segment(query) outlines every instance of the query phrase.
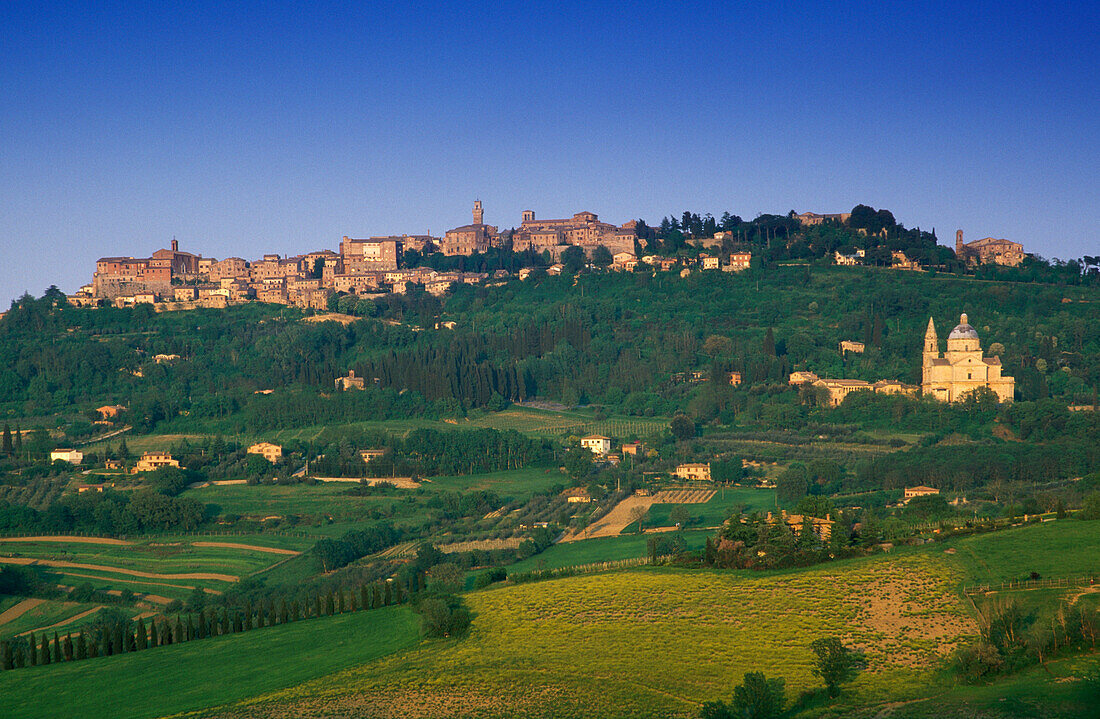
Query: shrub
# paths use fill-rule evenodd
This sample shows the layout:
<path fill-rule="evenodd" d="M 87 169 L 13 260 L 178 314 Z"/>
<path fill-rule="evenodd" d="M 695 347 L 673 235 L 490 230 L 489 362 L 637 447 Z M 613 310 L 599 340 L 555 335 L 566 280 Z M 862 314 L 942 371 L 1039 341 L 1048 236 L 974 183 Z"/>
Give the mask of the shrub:
<path fill-rule="evenodd" d="M 457 637 L 465 635 L 472 620 L 471 614 L 460 598 L 450 595 L 435 595 L 425 597 L 418 602 L 415 608 L 420 615 L 420 627 L 422 636 L 429 638 Z"/>

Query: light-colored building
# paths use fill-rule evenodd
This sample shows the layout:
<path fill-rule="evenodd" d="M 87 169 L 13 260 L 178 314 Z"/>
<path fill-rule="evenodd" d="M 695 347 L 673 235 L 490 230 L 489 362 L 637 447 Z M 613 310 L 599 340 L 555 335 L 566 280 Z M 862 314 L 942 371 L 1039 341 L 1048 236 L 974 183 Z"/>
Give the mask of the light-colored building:
<path fill-rule="evenodd" d="M 368 463 L 385 455 L 385 449 L 366 449 L 364 450 L 360 450 L 359 455 L 364 463 Z"/>
<path fill-rule="evenodd" d="M 831 536 L 834 523 L 830 516 L 825 519 L 797 514 L 788 514 L 786 510 L 782 510 L 780 516 L 776 517 L 769 511 L 766 516 L 766 521 L 771 524 L 782 520 L 795 535 L 800 535 L 804 524 L 808 519 L 816 537 L 823 541 L 827 541 Z"/>
<path fill-rule="evenodd" d="M 73 449 L 56 449 L 50 452 L 50 460 L 51 462 L 60 460 L 75 465 L 79 465 L 83 460 L 83 452 Z"/>
<path fill-rule="evenodd" d="M 571 504 L 586 504 L 592 502 L 592 498 L 586 490 L 582 488 L 575 488 L 565 492 L 566 501 Z"/>
<path fill-rule="evenodd" d="M 247 454 L 256 454 L 264 457 L 265 459 L 273 464 L 277 463 L 282 457 L 282 450 L 281 446 L 267 442 L 262 442 L 251 445 L 247 450 Z"/>
<path fill-rule="evenodd" d="M 636 456 L 644 453 L 644 445 L 640 442 L 629 442 L 623 444 L 621 449 L 623 456 L 627 455 Z"/>
<path fill-rule="evenodd" d="M 937 495 L 940 493 L 939 489 L 927 486 L 916 486 L 914 487 L 906 487 L 903 491 L 903 504 L 907 504 L 912 499 L 918 497 Z"/>
<path fill-rule="evenodd" d="M 966 394 L 984 386 L 994 392 L 1000 402 L 1013 401 L 1015 378 L 1003 376 L 1000 357 L 984 358 L 977 332 L 969 323 L 967 315 L 962 313 L 959 324 L 948 334 L 946 351 L 941 357 L 936 331 L 931 316 L 926 331 L 922 359 L 922 393 L 946 402 L 956 402 Z"/>
<path fill-rule="evenodd" d="M 124 412 L 127 408 L 121 405 L 108 405 L 95 409 L 103 419 L 115 418 L 120 412 Z"/>
<path fill-rule="evenodd" d="M 392 270 L 397 269 L 403 250 L 403 237 L 373 237 L 366 239 L 355 239 L 343 236 L 340 246 L 340 258 L 344 274 L 357 274 L 365 272 Z"/>
<path fill-rule="evenodd" d="M 350 370 L 347 376 L 343 377 L 339 377 L 335 379 L 335 388 L 344 391 L 351 389 L 363 390 L 365 386 L 364 379 L 356 376 L 354 370 Z"/>
<path fill-rule="evenodd" d="M 956 254 L 958 258 L 971 264 L 981 264 L 992 263 L 1007 266 L 1018 266 L 1026 257 L 1022 244 L 1003 239 L 988 237 L 967 243 L 963 243 L 963 232 L 960 228 L 956 234 Z"/>
<path fill-rule="evenodd" d="M 731 371 L 729 374 L 729 384 L 732 386 L 739 386 L 742 382 L 742 373 L 738 371 Z"/>
<path fill-rule="evenodd" d="M 173 458 L 171 454 L 167 452 L 152 452 L 145 452 L 130 473 L 152 472 L 162 467 L 180 467 L 179 462 Z"/>
<path fill-rule="evenodd" d="M 862 264 L 866 254 L 865 250 L 859 249 L 853 254 L 846 254 L 842 253 L 838 250 L 834 252 L 834 256 L 835 264 L 839 266 L 854 266 Z"/>
<path fill-rule="evenodd" d="M 807 371 L 794 371 L 789 376 L 789 385 L 800 385 L 808 382 L 811 383 L 818 381 L 819 377 L 815 373 Z"/>
<path fill-rule="evenodd" d="M 682 479 L 692 481 L 711 481 L 711 472 L 709 463 L 685 463 L 677 466 L 674 472 L 675 476 Z"/>
<path fill-rule="evenodd" d="M 827 392 L 829 406 L 834 407 L 839 406 L 850 393 L 857 391 L 873 391 L 872 385 L 866 381 L 854 379 L 819 379 L 811 383 L 815 386 L 823 389 Z"/>
<path fill-rule="evenodd" d="M 580 440 L 581 446 L 589 450 L 596 455 L 605 455 L 610 452 L 611 446 L 611 439 L 600 435 L 589 435 Z"/>
<path fill-rule="evenodd" d="M 864 343 L 853 341 L 840 341 L 840 350 L 842 354 L 847 352 L 860 353 L 864 353 L 865 347 Z"/>
<path fill-rule="evenodd" d="M 707 257 L 701 257 L 700 264 L 701 269 L 706 270 L 710 270 L 719 269 L 720 262 L 718 257 L 705 256 Z"/>

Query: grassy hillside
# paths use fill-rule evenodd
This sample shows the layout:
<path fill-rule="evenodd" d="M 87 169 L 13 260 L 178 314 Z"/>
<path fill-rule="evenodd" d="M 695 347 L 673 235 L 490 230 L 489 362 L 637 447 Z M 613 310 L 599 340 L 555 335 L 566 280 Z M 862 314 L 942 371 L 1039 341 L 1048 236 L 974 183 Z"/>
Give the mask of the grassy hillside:
<path fill-rule="evenodd" d="M 275 690 L 376 659 L 389 653 L 409 648 L 418 642 L 415 619 L 409 609 L 397 607 L 328 617 L 229 636 L 93 660 L 0 673 L 0 691 L 5 719 L 33 719 L 65 715 L 93 719 L 154 717 L 201 708 Z"/>
<path fill-rule="evenodd" d="M 477 616 L 471 636 L 462 641 L 424 647 L 239 706 L 229 716 L 269 716 L 311 713 L 404 715 L 416 707 L 429 715 L 496 716 L 693 716 L 702 700 L 724 696 L 744 671 L 755 668 L 784 678 L 795 692 L 817 685 L 811 674 L 809 643 L 819 636 L 836 635 L 864 649 L 871 668 L 858 679 L 852 694 L 861 702 L 884 701 L 917 693 L 940 655 L 974 627 L 953 589 L 959 578 L 957 566 L 938 564 L 925 553 L 896 558 L 883 557 L 839 567 L 767 576 L 698 571 L 640 570 L 507 587 L 471 594 L 468 600 Z"/>

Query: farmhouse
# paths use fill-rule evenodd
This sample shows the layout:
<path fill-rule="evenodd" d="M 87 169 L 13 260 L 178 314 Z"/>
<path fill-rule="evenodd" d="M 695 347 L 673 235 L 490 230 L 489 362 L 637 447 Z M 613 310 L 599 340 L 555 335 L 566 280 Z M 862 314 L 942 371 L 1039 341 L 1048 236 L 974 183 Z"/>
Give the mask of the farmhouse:
<path fill-rule="evenodd" d="M 807 520 L 811 523 L 813 532 L 820 540 L 827 540 L 831 537 L 832 529 L 835 522 L 829 517 L 823 519 L 799 514 L 788 514 L 786 510 L 782 510 L 778 519 L 769 511 L 766 516 L 766 521 L 773 524 L 781 519 L 796 535 L 800 535 L 804 525 Z"/>
<path fill-rule="evenodd" d="M 589 450 L 596 455 L 605 455 L 610 452 L 611 446 L 611 439 L 600 435 L 589 435 L 580 440 L 581 446 Z"/>
<path fill-rule="evenodd" d="M 335 385 L 336 389 L 345 391 L 349 389 L 364 389 L 364 379 L 360 377 L 356 377 L 354 370 L 350 370 L 347 376 L 343 377 L 339 377 L 335 379 Z"/>
<path fill-rule="evenodd" d="M 574 488 L 576 489 L 566 490 L 565 494 L 567 503 L 577 503 L 586 504 L 592 502 L 592 498 L 586 490 L 582 488 Z"/>
<path fill-rule="evenodd" d="M 807 371 L 795 371 L 790 374 L 789 379 L 789 385 L 797 385 L 816 382 L 819 378 L 815 373 Z"/>
<path fill-rule="evenodd" d="M 685 463 L 677 466 L 673 474 L 679 478 L 692 481 L 711 481 L 710 463 Z"/>
<path fill-rule="evenodd" d="M 858 353 L 864 353 L 865 347 L 864 343 L 860 342 L 844 340 L 840 342 L 840 350 L 842 354 L 849 352 Z"/>
<path fill-rule="evenodd" d="M 385 449 L 367 449 L 359 451 L 359 455 L 364 463 L 368 463 L 378 458 L 382 457 L 385 453 Z"/>
<path fill-rule="evenodd" d="M 83 460 L 83 452 L 73 449 L 58 449 L 51 451 L 50 462 L 61 460 L 75 465 L 80 464 Z"/>
<path fill-rule="evenodd" d="M 279 461 L 282 457 L 282 448 L 278 445 L 266 442 L 262 442 L 252 445 L 247 449 L 247 453 L 260 455 L 273 464 Z"/>
<path fill-rule="evenodd" d="M 937 495 L 940 493 L 938 489 L 926 486 L 916 486 L 914 487 L 905 487 L 903 493 L 903 504 L 907 503 L 912 499 L 918 497 Z"/>
<path fill-rule="evenodd" d="M 108 405 L 95 409 L 103 419 L 109 419 L 117 416 L 120 412 L 124 412 L 127 408 L 121 405 Z"/>
<path fill-rule="evenodd" d="M 131 471 L 132 474 L 154 471 L 162 467 L 179 467 L 179 462 L 172 457 L 170 453 L 166 452 L 145 452 Z"/>
<path fill-rule="evenodd" d="M 623 455 L 627 455 L 636 456 L 640 453 L 644 452 L 644 445 L 640 442 L 629 442 L 622 445 L 621 450 Z"/>

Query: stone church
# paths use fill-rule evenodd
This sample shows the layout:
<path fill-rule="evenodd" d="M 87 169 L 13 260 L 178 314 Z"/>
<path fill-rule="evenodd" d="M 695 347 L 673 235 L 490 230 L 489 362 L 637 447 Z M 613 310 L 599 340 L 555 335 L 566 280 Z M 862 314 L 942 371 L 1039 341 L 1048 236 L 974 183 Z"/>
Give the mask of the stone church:
<path fill-rule="evenodd" d="M 960 322 L 948 335 L 946 352 L 941 356 L 936 331 L 932 318 L 929 319 L 924 342 L 922 370 L 922 393 L 947 402 L 957 402 L 965 393 L 986 386 L 996 394 L 1000 402 L 1013 401 L 1015 378 L 1001 376 L 1002 369 L 999 357 L 984 358 L 977 332 L 968 322 L 967 314 L 961 314 Z"/>

